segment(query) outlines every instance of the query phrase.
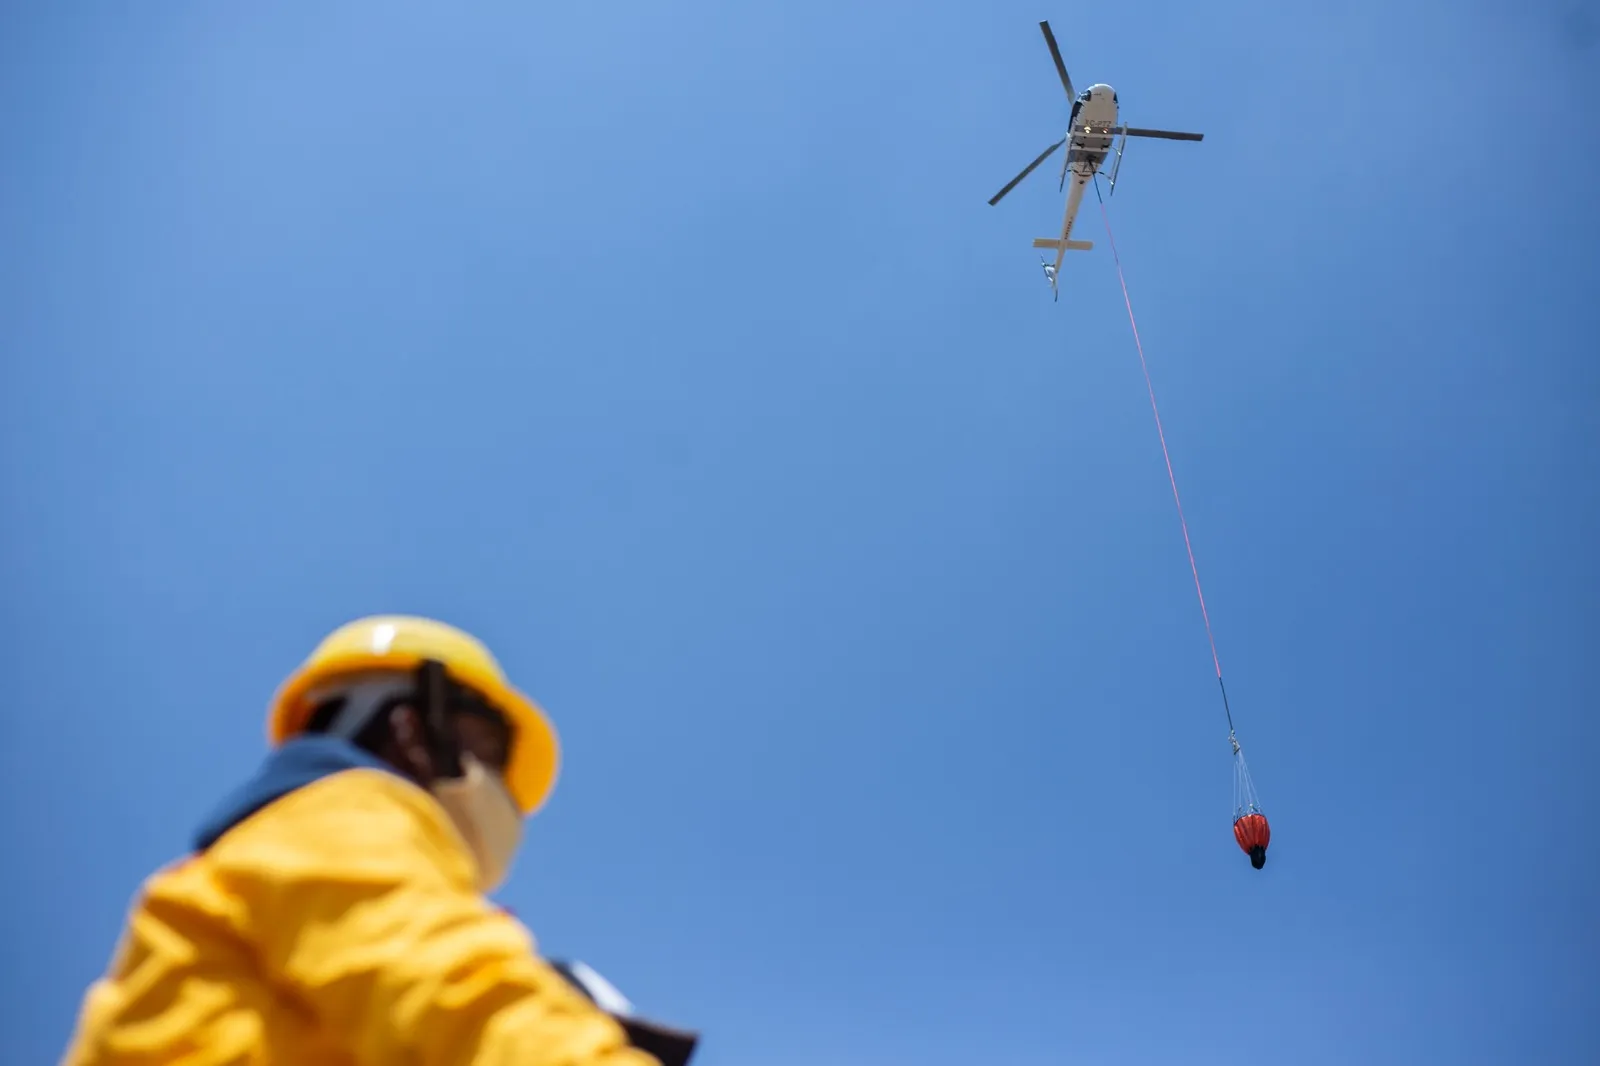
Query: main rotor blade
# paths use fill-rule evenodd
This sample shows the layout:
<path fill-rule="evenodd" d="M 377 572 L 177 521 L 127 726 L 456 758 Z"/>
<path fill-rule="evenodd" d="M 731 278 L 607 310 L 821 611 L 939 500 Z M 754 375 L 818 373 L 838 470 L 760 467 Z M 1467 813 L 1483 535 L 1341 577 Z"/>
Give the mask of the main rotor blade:
<path fill-rule="evenodd" d="M 1051 53 L 1062 83 L 1069 99 L 1075 99 L 1076 95 L 1066 67 L 1049 23 L 1045 20 L 1040 22 L 1040 26 Z"/>
<path fill-rule="evenodd" d="M 989 205 L 993 206 L 1056 150 L 1064 144 L 1067 138 L 1064 137 L 1045 150 L 993 197 L 988 201 Z"/>
<path fill-rule="evenodd" d="M 1122 132 L 1129 136 L 1147 137 L 1191 141 L 1202 141 L 1204 135 L 1199 133 L 1177 132 L 1141 128 L 1123 127 Z"/>

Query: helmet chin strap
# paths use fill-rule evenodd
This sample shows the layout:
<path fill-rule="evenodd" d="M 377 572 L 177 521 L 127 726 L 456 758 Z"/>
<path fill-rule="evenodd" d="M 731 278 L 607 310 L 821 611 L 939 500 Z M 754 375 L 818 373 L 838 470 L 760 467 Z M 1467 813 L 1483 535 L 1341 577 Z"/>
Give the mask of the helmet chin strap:
<path fill-rule="evenodd" d="M 417 667 L 415 691 L 416 708 L 423 726 L 423 739 L 433 764 L 434 773 L 439 777 L 454 780 L 464 777 L 460 745 L 449 719 L 449 691 L 451 684 L 443 664 L 435 660 L 425 660 Z"/>

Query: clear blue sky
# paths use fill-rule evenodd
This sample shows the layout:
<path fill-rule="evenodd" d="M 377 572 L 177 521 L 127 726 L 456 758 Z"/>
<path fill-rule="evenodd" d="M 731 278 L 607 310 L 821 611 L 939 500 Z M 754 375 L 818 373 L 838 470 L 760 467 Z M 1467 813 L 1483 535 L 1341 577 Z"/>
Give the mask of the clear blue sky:
<path fill-rule="evenodd" d="M 372 610 L 430 612 L 478 631 L 559 721 L 567 771 L 504 895 L 550 952 L 586 958 L 653 1014 L 706 1032 L 701 1064 L 1581 1063 L 1600 1061 L 1594 678 L 1597 512 L 1600 18 L 1576 1 L 1364 0 L 1308 14 L 1306 4 L 720 3 L 674 5 L 322 4 L 9 5 L 0 20 L 0 434 L 8 862 L 3 1059 L 51 1062 L 144 874 L 180 853 L 199 815 L 260 758 L 267 696 L 325 629 Z M 1051 165 L 994 209 L 984 200 L 1062 129 L 1068 111 L 1035 23 L 1051 18 L 1076 82 L 1111 81 L 1130 123 L 1204 131 L 1203 144 L 1133 143 L 1111 213 L 1167 426 L 1239 728 L 1276 835 L 1259 874 L 1231 842 L 1227 731 L 1130 332 L 1093 200 L 1054 306 L 1028 243 L 1060 220 Z"/>

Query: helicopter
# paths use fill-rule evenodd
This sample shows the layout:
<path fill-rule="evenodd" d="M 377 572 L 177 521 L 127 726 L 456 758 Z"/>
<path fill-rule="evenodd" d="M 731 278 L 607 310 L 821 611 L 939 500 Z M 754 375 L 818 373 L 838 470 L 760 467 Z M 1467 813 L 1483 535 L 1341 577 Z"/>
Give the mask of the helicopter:
<path fill-rule="evenodd" d="M 993 207 L 1056 150 L 1067 145 L 1058 191 L 1063 190 L 1070 170 L 1074 187 L 1068 191 L 1060 237 L 1033 239 L 1033 248 L 1056 251 L 1055 264 L 1045 263 L 1045 274 L 1057 299 L 1059 270 L 1067 250 L 1091 250 L 1094 242 L 1070 238 L 1086 185 L 1095 177 L 1108 158 L 1114 140 L 1121 135 L 1109 178 L 1111 195 L 1114 191 L 1126 140 L 1129 136 L 1200 142 L 1204 134 L 1131 127 L 1119 125 L 1119 101 L 1115 89 L 1100 82 L 1076 93 L 1049 23 L 1047 19 L 1039 23 L 1066 94 L 1072 102 L 1067 135 L 1048 147 L 987 202 Z"/>

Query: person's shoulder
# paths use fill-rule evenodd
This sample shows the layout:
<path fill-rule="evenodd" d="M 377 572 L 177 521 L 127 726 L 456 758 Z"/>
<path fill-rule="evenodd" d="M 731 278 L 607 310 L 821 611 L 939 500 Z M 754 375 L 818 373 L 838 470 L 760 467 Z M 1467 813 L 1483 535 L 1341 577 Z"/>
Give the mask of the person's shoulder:
<path fill-rule="evenodd" d="M 220 804 L 195 837 L 196 852 L 206 854 L 209 866 L 271 870 L 275 876 L 319 875 L 389 879 L 444 874 L 449 881 L 471 881 L 470 857 L 439 804 L 427 792 L 384 762 L 345 741 L 324 737 L 297 738 L 271 753 L 254 776 Z"/>
<path fill-rule="evenodd" d="M 205 852 L 227 833 L 277 801 L 324 779 L 358 769 L 394 772 L 382 760 L 342 739 L 323 736 L 305 736 L 292 740 L 270 752 L 253 775 L 222 799 L 201 823 L 193 839 L 195 852 Z"/>

